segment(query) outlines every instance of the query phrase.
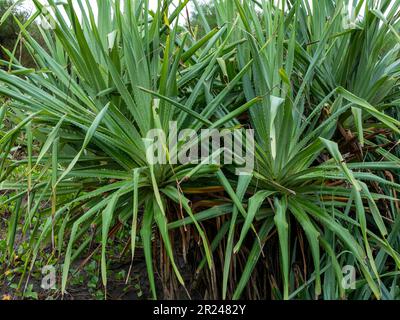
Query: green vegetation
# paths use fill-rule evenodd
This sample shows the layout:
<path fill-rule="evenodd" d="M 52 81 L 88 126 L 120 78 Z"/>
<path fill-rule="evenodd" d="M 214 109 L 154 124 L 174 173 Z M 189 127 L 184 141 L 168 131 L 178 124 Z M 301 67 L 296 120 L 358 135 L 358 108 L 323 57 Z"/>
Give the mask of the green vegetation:
<path fill-rule="evenodd" d="M 188 0 L 174 6 L 170 0 L 160 1 L 156 11 L 149 10 L 148 0 L 98 1 L 98 15 L 84 0 L 77 0 L 75 6 L 83 13 L 80 19 L 70 0 L 63 6 L 49 0 L 54 29 L 40 29 L 40 41 L 27 28 L 44 10 L 40 2 L 34 0 L 38 12 L 24 22 L 15 15 L 24 48 L 31 54 L 34 67 L 25 65 L 10 49 L 0 63 L 9 67 L 0 71 L 0 212 L 8 227 L 0 225 L 0 282 L 18 267 L 18 289 L 25 298 L 36 298 L 33 288 L 22 285 L 45 264 L 62 265 L 57 294 L 65 297 L 73 281 L 88 281 L 96 298 L 109 297 L 110 263 L 118 255 L 132 261 L 132 269 L 115 277 L 131 279 L 139 260 L 143 260 L 148 277 L 148 298 L 176 298 L 178 288 L 189 297 L 235 299 L 399 299 L 400 236 L 399 193 L 400 153 L 399 81 L 400 69 L 400 1 L 372 0 L 349 1 L 345 0 L 286 0 L 275 6 L 272 1 L 217 0 L 208 9 L 193 0 L 198 12 L 189 24 L 183 17 Z M 256 140 L 254 173 L 236 176 L 234 165 L 198 164 L 151 164 L 146 157 L 146 136 L 150 129 L 161 129 L 171 136 L 169 122 L 176 121 L 179 129 L 227 128 L 252 127 Z M 355 289 L 345 289 L 342 269 L 352 265 L 357 269 Z M 76 264 L 87 267 L 87 279 L 80 279 Z M 177 152 L 186 153 L 183 143 L 178 143 Z"/>
<path fill-rule="evenodd" d="M 22 63 L 26 66 L 34 66 L 34 62 L 31 56 L 22 43 L 24 38 L 21 37 L 20 27 L 17 21 L 24 24 L 34 38 L 41 42 L 40 32 L 36 23 L 31 23 L 30 19 L 30 13 L 21 6 L 21 1 L 5 0 L 1 0 L 0 3 L 0 59 L 9 60 L 10 54 L 14 56 Z M 2 63 L 0 67 L 5 67 Z"/>

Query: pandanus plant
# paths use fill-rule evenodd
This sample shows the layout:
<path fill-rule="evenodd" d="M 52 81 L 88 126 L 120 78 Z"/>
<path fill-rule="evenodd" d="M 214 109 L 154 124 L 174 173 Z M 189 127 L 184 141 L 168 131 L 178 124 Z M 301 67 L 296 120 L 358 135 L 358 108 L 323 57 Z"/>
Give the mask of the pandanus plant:
<path fill-rule="evenodd" d="M 107 240 L 123 225 L 130 225 L 132 261 L 138 244 L 143 248 L 153 298 L 157 297 L 153 250 L 158 238 L 179 283 L 185 285 L 176 261 L 176 239 L 170 235 L 177 227 L 185 232 L 193 224 L 201 259 L 196 273 L 211 274 L 207 296 L 237 299 L 241 297 L 314 298 L 322 294 L 325 299 L 346 298 L 342 268 L 353 264 L 359 271 L 354 299 L 390 297 L 395 290 L 399 265 L 398 171 L 400 164 L 398 153 L 399 123 L 398 116 L 399 34 L 398 1 L 351 1 L 341 0 L 317 1 L 214 1 L 212 22 L 217 26 L 210 25 L 201 5 L 193 0 L 204 35 L 198 37 L 195 29 L 180 22 L 188 2 L 158 1 L 157 9 L 150 10 L 148 1 L 97 1 L 97 14 L 87 0 L 68 1 L 62 4 L 50 0 L 46 10 L 35 0 L 37 11 L 27 23 L 20 24 L 22 41 L 36 61 L 37 69 L 26 69 L 11 52 L 7 51 L 9 59 L 1 61 L 0 92 L 6 99 L 0 115 L 17 123 L 11 130 L 1 132 L 0 144 L 1 162 L 0 190 L 13 191 L 6 203 L 14 203 L 8 236 L 8 255 L 13 255 L 17 224 L 22 223 L 22 232 L 30 235 L 30 270 L 42 245 L 50 243 L 63 259 L 62 292 L 66 290 L 71 263 L 92 243 L 87 234 L 95 224 L 100 238 L 102 281 L 107 284 Z M 154 128 L 171 135 L 170 120 L 177 121 L 177 129 L 232 128 L 251 126 L 256 134 L 255 167 L 252 175 L 235 176 L 235 167 L 210 164 L 154 164 L 149 161 L 147 133 Z M 44 11 L 52 29 L 40 29 L 46 45 L 42 48 L 25 29 Z M 26 157 L 17 161 L 8 155 L 22 132 L 26 143 Z M 213 206 L 195 214 L 189 193 L 194 193 Z M 165 155 L 188 151 L 178 142 L 175 151 L 164 145 Z M 216 190 L 225 190 L 218 201 L 208 201 L 207 195 Z M 15 181 L 12 172 L 21 167 L 26 168 L 24 179 Z M 215 221 L 216 228 L 206 230 L 203 223 Z M 41 146 L 38 154 L 33 151 L 35 144 Z M 261 282 L 253 279 L 266 274 Z"/>
<path fill-rule="evenodd" d="M 254 243 L 240 281 L 233 293 L 234 299 L 240 296 L 264 250 L 276 230 L 279 244 L 280 257 L 279 261 L 282 287 L 277 296 L 285 299 L 301 296 L 309 298 L 318 297 L 322 291 L 326 299 L 346 297 L 342 267 L 356 264 L 363 280 L 357 283 L 361 289 L 357 298 L 381 297 L 396 285 L 396 277 L 392 277 L 384 283 L 381 276 L 387 269 L 386 261 L 392 260 L 397 271 L 399 265 L 397 218 L 391 221 L 392 217 L 398 216 L 398 201 L 396 195 L 400 185 L 395 180 L 384 177 L 385 172 L 399 169 L 399 158 L 378 148 L 378 161 L 374 149 L 378 147 L 375 138 L 385 139 L 394 150 L 398 144 L 399 120 L 386 114 L 385 110 L 397 106 L 398 88 L 395 80 L 399 73 L 399 53 L 398 40 L 398 11 L 400 3 L 368 1 L 360 1 L 349 8 L 349 1 L 282 1 L 278 7 L 267 1 L 250 3 L 236 0 L 235 7 L 241 18 L 241 27 L 238 36 L 248 40 L 238 48 L 238 61 L 243 64 L 253 58 L 251 74 L 244 77 L 243 90 L 247 99 L 270 92 L 269 97 L 249 110 L 250 121 L 255 130 L 257 138 L 256 166 L 253 179 L 239 178 L 235 195 L 239 205 L 232 215 L 226 246 L 222 290 L 223 298 L 227 296 L 229 278 L 236 255 L 256 220 L 259 227 L 255 232 Z M 296 281 L 293 266 L 304 257 L 302 233 L 307 240 L 314 270 L 309 281 L 303 276 L 304 285 L 295 291 Z M 222 22 L 235 18 L 227 2 L 220 1 L 218 13 Z M 240 202 L 246 192 L 250 193 L 246 213 Z M 237 222 L 239 212 L 243 213 L 244 224 L 238 228 Z M 348 17 L 352 15 L 359 18 L 349 25 Z M 386 203 L 386 210 L 378 208 L 378 202 Z M 234 234 L 239 229 L 240 235 L 235 245 Z M 341 135 L 344 142 L 339 148 L 337 141 Z M 348 152 L 344 157 L 341 152 L 347 146 Z"/>
<path fill-rule="evenodd" d="M 32 265 L 43 242 L 51 239 L 54 249 L 65 254 L 61 290 L 65 291 L 71 262 L 89 244 L 90 240 L 81 241 L 84 234 L 94 225 L 100 225 L 102 258 L 101 267 L 103 285 L 107 285 L 106 246 L 110 232 L 122 224 L 131 223 L 131 248 L 133 260 L 137 238 L 140 234 L 147 266 L 152 294 L 156 297 L 152 255 L 153 227 L 157 227 L 177 279 L 183 285 L 183 279 L 175 262 L 173 249 L 168 232 L 168 202 L 176 203 L 188 216 L 193 216 L 188 200 L 183 194 L 184 182 L 214 175 L 219 167 L 213 164 L 184 165 L 152 164 L 147 160 L 146 134 L 152 129 L 162 129 L 168 137 L 169 121 L 176 120 L 178 128 L 192 128 L 198 130 L 204 126 L 215 128 L 231 123 L 231 119 L 254 103 L 249 103 L 227 112 L 219 108 L 246 71 L 239 73 L 226 88 L 214 87 L 205 100 L 202 95 L 208 78 L 219 72 L 218 60 L 230 57 L 234 54 L 235 46 L 227 46 L 227 40 L 235 28 L 224 26 L 211 30 L 198 41 L 182 30 L 178 20 L 188 1 L 184 1 L 172 10 L 172 1 L 159 2 L 156 11 L 150 11 L 148 1 L 97 1 L 97 17 L 89 2 L 79 1 L 60 5 L 50 0 L 45 12 L 41 3 L 35 0 L 37 11 L 27 24 L 32 22 L 41 13 L 46 12 L 51 30 L 41 29 L 47 47 L 42 47 L 26 32 L 26 25 L 21 25 L 21 34 L 38 67 L 34 70 L 24 68 L 9 51 L 10 61 L 1 61 L 9 70 L 0 72 L 1 94 L 9 98 L 8 112 L 22 121 L 1 137 L 1 145 L 6 154 L 12 145 L 19 131 L 25 129 L 28 139 L 28 154 L 25 160 L 27 171 L 25 180 L 13 183 L 6 180 L 12 170 L 23 162 L 16 162 L 3 172 L 1 190 L 15 190 L 15 194 L 8 202 L 16 201 L 21 205 L 21 199 L 27 197 L 26 203 L 15 210 L 13 221 L 18 222 L 24 213 L 24 232 L 28 231 L 35 216 L 40 216 L 30 235 L 32 240 Z M 212 256 L 205 233 L 199 223 L 193 218 L 208 265 L 212 268 Z M 32 136 L 42 144 L 38 156 L 32 153 Z M 42 201 L 51 197 L 51 207 L 41 208 Z M 14 234 L 9 237 L 9 252 L 13 252 Z M 69 236 L 67 250 L 63 251 L 63 244 L 68 230 Z M 226 41 L 220 41 L 220 35 L 228 33 Z M 180 218 L 180 212 L 174 212 L 173 219 Z M 177 154 L 182 144 L 177 144 Z M 82 16 L 76 16 L 79 8 Z"/>

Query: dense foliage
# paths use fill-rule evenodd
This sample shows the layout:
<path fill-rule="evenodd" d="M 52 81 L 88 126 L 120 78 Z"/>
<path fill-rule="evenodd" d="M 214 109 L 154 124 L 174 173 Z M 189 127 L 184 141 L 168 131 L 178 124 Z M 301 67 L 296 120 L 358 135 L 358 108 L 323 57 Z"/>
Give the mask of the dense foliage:
<path fill-rule="evenodd" d="M 205 298 L 303 299 L 399 299 L 400 236 L 399 193 L 400 149 L 399 145 L 400 1 L 378 0 L 285 0 L 276 5 L 271 1 L 216 0 L 207 10 L 194 0 L 197 12 L 192 22 L 185 21 L 186 0 L 175 6 L 171 0 L 160 1 L 156 10 L 150 10 L 146 0 L 97 1 L 97 13 L 85 0 L 69 1 L 62 5 L 49 0 L 51 29 L 40 29 L 43 40 L 39 42 L 19 23 L 23 44 L 34 58 L 35 68 L 26 68 L 11 51 L 0 63 L 9 65 L 9 70 L 0 70 L 0 93 L 5 101 L 0 110 L 0 121 L 13 122 L 12 126 L 0 127 L 0 190 L 3 194 L 2 207 L 9 205 L 8 231 L 3 255 L 7 264 L 12 266 L 18 245 L 17 234 L 29 239 L 22 278 L 31 272 L 42 248 L 50 248 L 62 266 L 61 291 L 66 292 L 72 263 L 82 255 L 91 257 L 93 240 L 101 252 L 101 273 L 103 285 L 107 288 L 108 250 L 117 239 L 116 230 L 129 227 L 132 262 L 139 251 L 144 253 L 152 298 L 174 298 L 174 289 L 184 286 L 190 295 L 194 292 Z M 256 136 L 255 167 L 252 175 L 235 176 L 235 165 L 200 164 L 194 165 L 150 164 L 146 156 L 146 135 L 150 129 L 162 129 L 170 136 L 170 120 L 177 121 L 178 129 L 232 128 L 253 127 Z M 343 269 L 348 265 L 357 269 L 355 289 L 345 290 Z M 190 279 L 182 272 L 182 264 L 191 267 Z M 45 9 L 37 0 L 35 18 Z M 16 157 L 15 144 L 23 150 Z M 179 143 L 177 152 L 187 152 Z"/>

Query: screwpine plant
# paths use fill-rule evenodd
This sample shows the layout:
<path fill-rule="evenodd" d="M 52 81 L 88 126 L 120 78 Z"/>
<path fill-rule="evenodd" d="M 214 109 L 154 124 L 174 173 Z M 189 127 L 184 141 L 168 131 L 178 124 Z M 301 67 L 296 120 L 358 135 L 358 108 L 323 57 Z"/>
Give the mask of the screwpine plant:
<path fill-rule="evenodd" d="M 96 238 L 101 252 L 101 273 L 103 285 L 107 288 L 107 249 L 120 228 L 130 226 L 131 261 L 139 249 L 144 253 L 152 299 L 176 282 L 190 293 L 192 285 L 184 280 L 179 255 L 196 270 L 190 281 L 198 283 L 197 291 L 207 298 L 297 299 L 394 299 L 399 297 L 398 277 L 400 264 L 399 245 L 399 114 L 399 1 L 347 0 L 308 1 L 304 0 L 270 1 L 216 0 L 207 12 L 197 0 L 192 0 L 197 12 L 195 26 L 185 14 L 189 1 L 160 0 L 153 11 L 146 0 L 97 1 L 97 11 L 85 0 L 69 0 L 62 4 L 49 0 L 45 10 L 41 2 L 34 0 L 36 11 L 27 22 L 20 23 L 20 41 L 32 55 L 36 68 L 25 68 L 11 51 L 4 49 L 8 58 L 0 61 L 0 93 L 5 101 L 0 110 L 0 119 L 13 123 L 12 128 L 0 127 L 0 192 L 5 192 L 8 198 L 3 204 L 12 208 L 7 237 L 7 251 L 10 264 L 15 254 L 17 231 L 30 238 L 23 278 L 28 277 L 42 247 L 50 247 L 62 263 L 61 292 L 66 293 L 72 263 L 82 256 Z M 147 157 L 149 130 L 159 129 L 171 136 L 169 121 L 176 121 L 178 130 L 254 128 L 256 138 L 254 171 L 249 175 L 235 176 L 235 165 L 200 164 L 153 164 Z M 45 45 L 40 45 L 26 29 L 45 12 L 51 28 L 39 28 Z M 353 265 L 357 271 L 356 290 L 345 291 L 343 269 Z M 183 143 L 178 143 L 175 151 L 164 145 L 166 155 L 188 152 Z M 17 159 L 14 154 L 15 144 L 23 145 L 25 152 Z M 24 173 L 19 179 L 14 173 L 22 168 Z M 161 269 L 161 282 L 156 268 Z"/>
<path fill-rule="evenodd" d="M 377 162 L 367 145 L 376 146 L 375 138 L 389 138 L 393 147 L 397 146 L 400 121 L 383 113 L 391 106 L 385 100 L 389 94 L 396 100 L 396 86 L 393 79 L 398 73 L 398 46 L 387 48 L 387 52 L 382 52 L 383 38 L 390 43 L 399 35 L 393 26 L 397 24 L 398 3 L 393 4 L 385 19 L 382 13 L 386 11 L 390 2 L 360 2 L 352 9 L 358 17 L 362 5 L 366 6 L 364 19 L 349 28 L 343 21 L 343 11 L 348 9 L 348 1 L 296 1 L 283 3 L 277 8 L 267 1 L 259 5 L 235 1 L 236 11 L 240 14 L 242 35 L 249 45 L 238 47 L 238 61 L 243 63 L 253 58 L 252 71 L 243 81 L 243 90 L 247 99 L 269 92 L 269 99 L 264 99 L 250 110 L 250 121 L 256 132 L 258 140 L 254 178 L 238 180 L 236 196 L 239 204 L 246 189 L 252 194 L 248 201 L 248 208 L 243 226 L 236 225 L 237 212 L 233 213 L 225 253 L 222 297 L 226 297 L 231 261 L 239 250 L 260 208 L 268 208 L 271 213 L 259 218 L 260 228 L 251 252 L 252 257 L 244 268 L 242 279 L 232 296 L 239 298 L 260 254 L 262 248 L 273 230 L 277 231 L 280 255 L 279 259 L 282 288 L 278 296 L 286 299 L 295 297 L 300 290 L 292 291 L 298 281 L 291 272 L 291 266 L 295 264 L 304 244 L 298 233 L 299 228 L 307 240 L 313 268 L 312 283 L 303 286 L 309 288 L 303 294 L 307 298 L 318 296 L 323 292 L 325 298 L 345 297 L 341 265 L 356 264 L 363 278 L 359 283 L 361 289 L 355 296 L 359 298 L 369 298 L 372 292 L 379 299 L 383 290 L 388 292 L 397 285 L 397 276 L 381 280 L 387 266 L 383 262 L 389 259 L 399 267 L 398 243 L 391 237 L 384 219 L 397 215 L 398 209 L 396 191 L 398 184 L 382 177 L 382 171 L 399 169 L 399 158 L 384 155 Z M 228 4 L 221 1 L 219 13 L 223 22 L 234 18 Z M 345 160 L 336 141 L 341 134 L 345 143 L 342 148 L 350 149 Z M 390 204 L 385 216 L 376 204 L 380 201 Z M 233 236 L 239 226 L 240 239 L 234 244 Z M 393 190 L 384 194 L 379 184 Z M 378 251 L 379 258 L 374 257 L 373 250 Z M 368 61 L 375 55 L 374 63 Z M 371 133 L 366 138 L 364 132 Z"/>

